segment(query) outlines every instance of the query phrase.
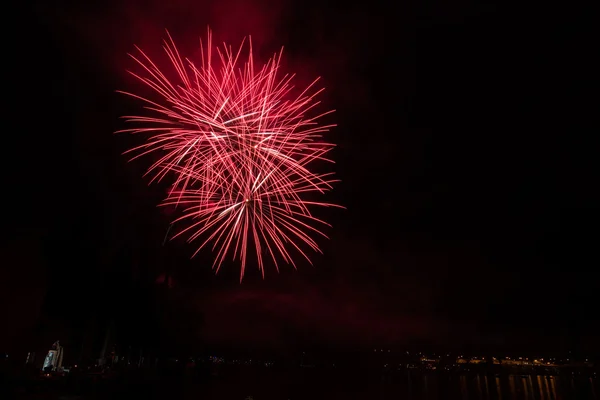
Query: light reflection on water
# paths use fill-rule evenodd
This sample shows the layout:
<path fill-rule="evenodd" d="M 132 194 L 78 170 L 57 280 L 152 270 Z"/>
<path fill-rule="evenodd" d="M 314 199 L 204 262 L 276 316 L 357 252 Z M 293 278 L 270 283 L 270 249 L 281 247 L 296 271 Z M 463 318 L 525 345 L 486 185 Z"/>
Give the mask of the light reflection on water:
<path fill-rule="evenodd" d="M 253 400 L 452 400 L 599 400 L 600 378 L 535 375 L 531 376 L 515 375 L 490 375 L 438 373 L 425 373 L 417 371 L 399 371 L 382 375 L 378 373 L 367 373 L 349 370 L 330 373 L 323 371 L 292 371 L 240 370 L 216 375 L 200 377 L 148 379 L 137 381 L 134 377 L 97 385 L 82 387 L 81 400 L 116 400 L 138 398 L 149 400 L 242 400 L 251 396 Z M 20 397 L 28 400 L 57 398 L 56 397 Z"/>
<path fill-rule="evenodd" d="M 209 399 L 237 399 L 243 393 L 237 392 L 235 394 L 227 389 L 242 389 L 244 395 L 252 394 L 255 400 L 286 399 L 293 400 L 333 400 L 338 399 L 349 400 L 353 399 L 372 400 L 519 400 L 600 400 L 596 395 L 599 391 L 600 379 L 583 377 L 579 378 L 546 376 L 500 375 L 502 376 L 469 374 L 463 375 L 426 373 L 407 371 L 396 375 L 372 376 L 368 378 L 359 375 L 353 376 L 300 375 L 278 379 L 274 376 L 259 378 L 247 384 L 241 382 L 213 386 L 212 396 L 203 397 Z"/>
<path fill-rule="evenodd" d="M 409 392 L 402 393 L 401 384 L 396 387 L 392 384 L 386 388 L 390 391 L 382 398 L 426 400 L 442 399 L 479 400 L 585 400 L 598 400 L 599 380 L 594 378 L 569 378 L 550 376 L 527 376 L 515 375 L 503 376 L 465 375 L 445 378 L 441 375 L 427 375 L 415 374 L 409 378 L 410 383 L 406 382 L 410 386 L 415 386 L 415 381 L 421 380 L 424 390 L 419 392 Z"/>

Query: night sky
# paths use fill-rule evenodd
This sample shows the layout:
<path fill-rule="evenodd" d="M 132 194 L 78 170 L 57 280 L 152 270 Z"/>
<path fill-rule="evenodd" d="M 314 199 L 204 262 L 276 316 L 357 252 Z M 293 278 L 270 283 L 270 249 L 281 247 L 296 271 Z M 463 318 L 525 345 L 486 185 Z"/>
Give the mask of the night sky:
<path fill-rule="evenodd" d="M 308 346 L 362 347 L 439 345 L 454 348 L 493 348 L 588 349 L 598 342 L 598 183 L 597 73 L 592 74 L 593 52 L 579 39 L 590 35 L 587 24 L 566 10 L 525 10 L 512 14 L 491 3 L 455 2 L 452 7 L 438 3 L 405 2 L 394 7 L 375 2 L 322 5 L 320 1 L 296 2 L 230 0 L 217 2 L 181 1 L 48 2 L 24 6 L 14 17 L 25 22 L 3 34 L 6 61 L 3 130 L 4 228 L 0 254 L 3 271 L 0 294 L 6 324 L 1 333 L 6 348 L 26 347 L 35 340 L 78 342 L 89 331 L 100 330 L 113 319 L 120 345 L 142 341 L 175 342 L 183 349 L 196 349 L 201 344 L 291 351 Z M 165 28 L 169 29 L 183 54 L 193 56 L 208 24 L 217 38 L 235 44 L 250 33 L 262 59 L 284 46 L 285 69 L 297 73 L 300 84 L 322 75 L 327 90 L 322 99 L 325 107 L 335 108 L 338 126 L 327 138 L 339 145 L 333 153 L 340 182 L 327 199 L 348 207 L 328 213 L 330 241 L 320 241 L 324 256 L 314 256 L 315 266 L 299 263 L 299 269 L 268 270 L 264 282 L 252 267 L 241 286 L 234 266 L 214 276 L 210 250 L 190 261 L 194 248 L 175 241 L 162 245 L 171 218 L 155 206 L 166 192 L 160 185 L 148 187 L 142 175 L 148 165 L 145 159 L 130 163 L 121 153 L 142 139 L 111 133 L 125 127 L 120 115 L 136 112 L 138 104 L 114 92 L 140 88 L 124 71 L 135 66 L 127 56 L 136 43 L 159 59 Z"/>

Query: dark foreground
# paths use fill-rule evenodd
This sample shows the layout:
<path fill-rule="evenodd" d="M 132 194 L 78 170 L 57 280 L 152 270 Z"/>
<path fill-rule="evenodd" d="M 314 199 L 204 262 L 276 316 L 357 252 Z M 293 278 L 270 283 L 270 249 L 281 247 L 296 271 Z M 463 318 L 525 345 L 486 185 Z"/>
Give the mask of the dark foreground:
<path fill-rule="evenodd" d="M 209 371 L 199 374 L 195 373 L 169 374 L 138 370 L 116 374 L 83 374 L 57 378 L 49 377 L 34 377 L 14 379 L 5 383 L 3 390 L 13 399 L 81 399 L 149 399 L 290 400 L 349 399 L 373 400 L 390 399 L 404 399 L 485 400 L 489 399 L 568 400 L 600 400 L 600 382 L 598 377 L 571 376 L 501 375 L 464 374 L 407 370 L 382 373 L 350 371 L 327 371 L 309 368 L 281 371 L 263 368 L 242 368 L 223 371 Z"/>

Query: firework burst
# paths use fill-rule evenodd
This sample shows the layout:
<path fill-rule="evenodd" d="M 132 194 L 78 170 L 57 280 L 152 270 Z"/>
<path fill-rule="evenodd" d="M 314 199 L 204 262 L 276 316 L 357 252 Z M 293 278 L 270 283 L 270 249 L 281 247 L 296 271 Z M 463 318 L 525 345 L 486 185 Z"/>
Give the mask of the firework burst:
<path fill-rule="evenodd" d="M 246 41 L 235 51 L 228 45 L 213 49 L 210 30 L 205 44 L 201 43 L 201 64 L 197 66 L 191 61 L 181 57 L 171 37 L 164 41 L 163 48 L 176 75 L 176 80 L 169 79 L 141 49 L 131 56 L 141 68 L 141 73 L 130 73 L 154 92 L 152 99 L 121 91 L 145 103 L 145 115 L 124 117 L 127 121 L 136 124 L 134 128 L 118 131 L 146 135 L 145 143 L 126 152 L 133 154 L 133 159 L 150 154 L 157 154 L 157 159 L 147 170 L 152 182 L 171 178 L 171 188 L 164 204 L 182 208 L 181 216 L 174 221 L 184 226 L 174 237 L 186 235 L 189 242 L 200 241 L 197 252 L 210 244 L 216 254 L 213 266 L 217 272 L 228 255 L 241 261 L 240 281 L 244 275 L 249 250 L 253 248 L 263 277 L 265 256 L 271 258 L 277 268 L 281 260 L 294 266 L 293 251 L 310 261 L 305 249 L 320 251 L 314 236 L 325 236 L 318 227 L 328 224 L 312 215 L 309 209 L 315 206 L 339 206 L 310 200 L 314 193 L 322 194 L 331 189 L 332 175 L 310 171 L 314 161 L 332 162 L 326 155 L 334 146 L 323 141 L 322 135 L 335 125 L 319 125 L 320 118 L 331 112 L 310 116 L 318 104 L 315 98 L 322 90 L 315 89 L 316 80 L 300 93 L 294 95 L 293 75 L 279 75 L 281 51 L 258 69 L 253 61 L 251 40 L 247 41 L 248 56 L 242 61 Z"/>

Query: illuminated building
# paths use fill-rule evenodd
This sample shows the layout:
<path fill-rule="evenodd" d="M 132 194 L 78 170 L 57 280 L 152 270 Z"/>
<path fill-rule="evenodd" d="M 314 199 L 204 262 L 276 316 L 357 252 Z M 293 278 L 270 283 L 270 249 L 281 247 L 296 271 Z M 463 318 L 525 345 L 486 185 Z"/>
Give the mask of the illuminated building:
<path fill-rule="evenodd" d="M 43 371 L 55 371 L 62 368 L 63 352 L 63 347 L 59 345 L 59 341 L 56 341 L 52 346 L 52 350 L 49 350 L 44 360 L 43 367 Z"/>

